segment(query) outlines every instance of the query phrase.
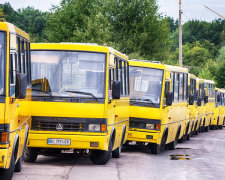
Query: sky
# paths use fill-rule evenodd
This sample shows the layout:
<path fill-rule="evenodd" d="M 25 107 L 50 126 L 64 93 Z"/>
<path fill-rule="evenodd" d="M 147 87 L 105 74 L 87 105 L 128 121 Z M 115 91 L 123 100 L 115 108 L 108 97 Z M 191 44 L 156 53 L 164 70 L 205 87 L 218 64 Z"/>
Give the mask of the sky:
<path fill-rule="evenodd" d="M 205 5 L 222 15 L 225 16 L 225 0 L 182 0 L 182 8 L 183 12 L 182 21 L 185 22 L 193 19 L 198 20 L 211 21 L 216 19 L 220 16 L 218 16 L 207 9 L 203 6 Z M 24 8 L 28 6 L 32 6 L 36 9 L 40 9 L 42 11 L 48 11 L 51 9 L 52 5 L 59 5 L 59 4 L 61 0 L 0 0 L 0 4 L 1 3 L 9 2 L 14 9 Z M 179 3 L 178 5 L 179 0 L 158 0 L 159 7 L 159 11 L 164 15 L 170 16 L 176 19 L 178 18 Z"/>

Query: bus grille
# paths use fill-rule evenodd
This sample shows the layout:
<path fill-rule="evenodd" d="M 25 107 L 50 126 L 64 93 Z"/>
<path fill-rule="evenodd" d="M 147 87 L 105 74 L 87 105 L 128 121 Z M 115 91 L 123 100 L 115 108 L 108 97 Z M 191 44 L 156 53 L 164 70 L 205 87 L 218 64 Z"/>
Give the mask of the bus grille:
<path fill-rule="evenodd" d="M 86 118 L 72 118 L 54 117 L 40 117 L 34 116 L 33 115 L 32 120 L 31 130 L 48 131 L 58 131 L 77 132 L 88 132 L 88 125 L 91 124 L 104 124 L 106 123 L 106 119 Z"/>

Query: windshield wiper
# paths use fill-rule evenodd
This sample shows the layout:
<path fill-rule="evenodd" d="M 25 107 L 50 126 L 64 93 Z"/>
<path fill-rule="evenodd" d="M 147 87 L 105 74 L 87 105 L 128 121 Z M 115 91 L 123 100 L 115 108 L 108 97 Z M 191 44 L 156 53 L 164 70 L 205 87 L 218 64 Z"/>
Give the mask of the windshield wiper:
<path fill-rule="evenodd" d="M 63 91 L 66 92 L 75 93 L 80 94 L 87 95 L 91 96 L 99 102 L 99 99 L 95 96 L 94 95 L 94 94 L 86 92 L 78 91 Z"/>
<path fill-rule="evenodd" d="M 155 105 L 151 99 L 150 98 L 148 99 L 142 99 L 145 101 L 150 102 L 154 107 Z"/>
<path fill-rule="evenodd" d="M 142 102 L 147 103 L 145 102 L 149 103 L 148 102 L 152 104 L 152 106 L 156 106 L 155 105 L 151 99 L 140 99 L 136 98 L 134 99 L 130 99 L 131 102 L 132 100 L 134 105 L 135 102 Z"/>
<path fill-rule="evenodd" d="M 54 99 L 54 96 L 52 96 L 51 92 L 47 91 L 45 91 L 38 89 L 32 88 L 32 92 L 34 90 L 35 91 L 42 92 L 47 94 L 52 98 Z"/>

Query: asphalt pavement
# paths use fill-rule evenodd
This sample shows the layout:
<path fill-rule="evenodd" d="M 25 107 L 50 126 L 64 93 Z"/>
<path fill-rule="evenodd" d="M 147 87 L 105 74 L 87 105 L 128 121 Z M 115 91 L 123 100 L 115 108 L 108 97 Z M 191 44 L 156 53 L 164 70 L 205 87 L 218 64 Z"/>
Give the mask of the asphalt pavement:
<path fill-rule="evenodd" d="M 22 172 L 14 174 L 13 180 L 128 180 L 138 179 L 143 180 L 147 179 L 156 180 L 208 180 L 225 180 L 225 128 L 222 130 L 211 130 L 205 133 L 201 133 L 196 136 L 192 136 L 190 140 L 176 146 L 176 150 L 167 150 L 157 155 L 150 154 L 150 152 L 146 146 L 136 145 L 132 145 L 124 148 L 120 158 L 118 159 L 112 159 L 105 165 L 101 166 L 92 164 L 88 157 L 84 157 L 72 156 L 68 154 L 58 157 L 39 156 L 35 163 L 24 163 Z"/>

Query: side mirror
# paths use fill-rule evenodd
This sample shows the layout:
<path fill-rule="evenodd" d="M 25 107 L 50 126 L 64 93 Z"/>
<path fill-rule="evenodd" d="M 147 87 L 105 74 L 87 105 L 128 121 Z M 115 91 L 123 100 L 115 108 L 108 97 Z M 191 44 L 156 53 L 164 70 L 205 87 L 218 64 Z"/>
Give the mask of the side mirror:
<path fill-rule="evenodd" d="M 221 100 L 219 93 L 217 96 L 217 102 L 220 102 Z"/>
<path fill-rule="evenodd" d="M 173 102 L 173 93 L 171 92 L 167 92 L 166 99 L 166 104 L 167 106 L 171 106 Z"/>
<path fill-rule="evenodd" d="M 120 91 L 121 85 L 120 81 L 115 81 L 117 80 L 113 81 L 112 88 L 112 98 L 115 99 L 120 99 Z"/>
<path fill-rule="evenodd" d="M 208 96 L 205 96 L 204 99 L 204 103 L 208 103 Z"/>
<path fill-rule="evenodd" d="M 191 94 L 189 97 L 189 105 L 193 105 L 194 104 L 194 100 L 195 98 L 194 94 Z"/>
<path fill-rule="evenodd" d="M 201 106 L 202 102 L 201 104 L 202 100 L 201 97 L 198 97 L 197 102 L 197 106 Z"/>
<path fill-rule="evenodd" d="M 27 80 L 27 75 L 19 73 L 16 73 L 16 78 L 15 93 L 15 98 L 20 99 L 25 99 L 26 97 Z"/>

